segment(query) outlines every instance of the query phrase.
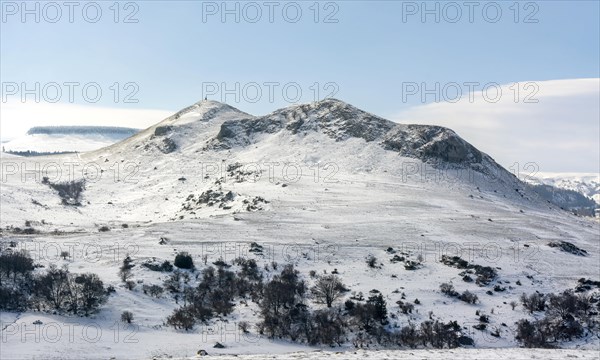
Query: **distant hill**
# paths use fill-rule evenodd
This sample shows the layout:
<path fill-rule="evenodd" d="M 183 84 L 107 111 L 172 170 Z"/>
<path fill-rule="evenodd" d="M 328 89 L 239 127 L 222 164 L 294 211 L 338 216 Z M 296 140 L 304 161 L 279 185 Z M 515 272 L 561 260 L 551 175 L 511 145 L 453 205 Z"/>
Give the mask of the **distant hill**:
<path fill-rule="evenodd" d="M 522 180 L 531 184 L 534 191 L 538 193 L 541 197 L 566 210 L 572 211 L 582 215 L 593 215 L 595 209 L 600 208 L 600 175 L 593 173 L 540 173 L 533 177 L 527 177 Z"/>
<path fill-rule="evenodd" d="M 9 153 L 27 156 L 42 155 L 58 153 L 81 152 L 94 150 L 111 145 L 127 138 L 139 132 L 139 129 L 120 127 L 92 126 L 38 126 L 30 129 L 24 136 L 16 138 L 2 144 L 3 151 Z"/>
<path fill-rule="evenodd" d="M 541 184 L 539 185 L 533 185 L 533 190 L 546 200 L 562 208 L 576 213 L 580 215 L 590 216 L 594 216 L 594 211 L 598 206 L 595 200 L 584 195 L 574 190 L 566 189 L 550 185 Z"/>

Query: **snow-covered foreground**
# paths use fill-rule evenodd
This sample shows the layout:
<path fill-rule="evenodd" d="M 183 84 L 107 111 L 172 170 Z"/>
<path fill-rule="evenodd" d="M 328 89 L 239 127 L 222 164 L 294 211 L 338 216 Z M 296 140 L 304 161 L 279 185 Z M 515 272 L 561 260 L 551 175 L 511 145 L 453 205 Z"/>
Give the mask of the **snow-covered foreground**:
<path fill-rule="evenodd" d="M 439 233 L 432 226 L 423 241 L 417 233 L 418 228 L 404 225 L 393 233 L 379 230 L 381 223 L 360 224 L 354 219 L 363 236 L 355 239 L 351 224 L 332 219 L 320 225 L 307 219 L 285 225 L 286 242 L 276 241 L 286 217 L 274 219 L 270 213 L 252 213 L 236 221 L 228 217 L 131 227 L 127 229 L 114 229 L 107 233 L 87 233 L 27 236 L 6 236 L 2 241 L 17 241 L 20 248 L 28 249 L 40 264 L 68 265 L 71 272 L 97 272 L 105 284 L 115 286 L 116 291 L 98 313 L 89 318 L 46 314 L 29 311 L 24 313 L 0 313 L 2 328 L 2 358 L 99 358 L 115 357 L 121 359 L 160 357 L 192 357 L 202 348 L 213 354 L 255 354 L 306 351 L 307 346 L 283 340 L 272 340 L 258 334 L 253 326 L 247 335 L 236 328 L 242 320 L 255 324 L 259 319 L 257 304 L 236 302 L 234 314 L 222 319 L 217 318 L 188 332 L 165 326 L 165 320 L 177 306 L 171 293 L 157 299 L 144 294 L 141 289 L 143 284 L 161 284 L 169 275 L 144 269 L 140 264 L 151 259 L 172 261 L 177 251 L 189 251 L 200 272 L 204 267 L 202 257 L 207 254 L 209 265 L 220 258 L 228 262 L 239 256 L 256 259 L 260 269 L 274 261 L 280 264 L 294 263 L 310 286 L 315 281 L 307 275 L 311 269 L 321 274 L 335 270 L 351 291 L 366 293 L 375 288 L 383 293 L 388 305 L 392 326 L 427 320 L 431 310 L 434 319 L 459 321 L 465 334 L 474 339 L 476 347 L 518 347 L 514 337 L 515 321 L 532 316 L 519 305 L 513 311 L 509 303 L 525 292 L 555 292 L 574 287 L 579 277 L 597 278 L 598 243 L 577 241 L 591 253 L 589 257 L 576 257 L 546 246 L 544 242 L 528 241 L 529 248 L 522 247 L 523 243 L 506 241 L 502 230 L 486 229 L 486 234 L 493 242 L 468 245 L 454 232 Z M 487 244 L 496 250 L 493 260 L 506 291 L 489 295 L 485 293 L 489 288 L 463 282 L 458 274 L 460 270 L 439 263 L 441 254 L 459 254 L 475 263 L 490 264 L 492 257 L 481 252 Z M 423 268 L 411 272 L 389 261 L 393 256 L 385 251 L 389 246 L 411 252 L 411 257 L 424 256 Z M 453 282 L 459 291 L 468 289 L 479 296 L 481 302 L 473 306 L 439 293 L 441 282 Z M 135 260 L 134 279 L 139 285 L 132 291 L 126 290 L 118 277 L 118 268 L 127 253 Z M 405 294 L 410 301 L 418 298 L 421 303 L 413 314 L 402 314 L 395 304 Z M 599 349 L 600 340 L 597 335 L 560 346 Z M 490 316 L 489 330 L 477 331 L 472 327 L 478 323 L 477 310 Z M 371 253 L 383 263 L 380 269 L 368 268 L 364 258 Z M 124 309 L 134 312 L 134 325 L 124 325 L 119 318 Z M 259 256 L 248 252 L 251 241 L 264 245 L 265 253 Z M 471 228 L 464 219 L 458 230 L 481 228 L 484 221 Z M 64 249 L 73 254 L 71 259 L 63 260 L 59 255 Z M 447 226 L 455 220 L 441 218 L 439 226 Z M 526 234 L 527 228 L 518 228 L 513 224 L 513 232 Z M 350 343 L 334 350 L 346 351 L 354 349 Z M 491 329 L 500 329 L 499 339 L 490 335 Z M 269 269 L 265 274 L 268 280 L 277 272 Z M 225 349 L 212 349 L 217 342 L 224 344 Z M 168 239 L 166 244 L 159 245 L 160 237 Z M 323 307 L 309 299 L 310 306 Z"/>
<path fill-rule="evenodd" d="M 518 360 L 535 359 L 546 360 L 579 359 L 598 359 L 598 353 L 594 351 L 562 350 L 522 349 L 453 349 L 449 350 L 416 350 L 394 351 L 370 351 L 340 352 L 318 351 L 310 353 L 303 352 L 280 355 L 272 355 L 268 354 L 237 356 L 219 356 L 214 358 L 222 360 L 260 360 L 264 359 L 283 360 L 298 360 L 302 359 L 313 360 L 329 359 L 334 360 L 340 359 L 347 360 L 369 359 L 378 360 L 406 359 L 411 360 L 433 359 L 431 360 L 443 359 L 480 360 L 484 359 L 497 360 L 502 360 L 511 359 Z"/>

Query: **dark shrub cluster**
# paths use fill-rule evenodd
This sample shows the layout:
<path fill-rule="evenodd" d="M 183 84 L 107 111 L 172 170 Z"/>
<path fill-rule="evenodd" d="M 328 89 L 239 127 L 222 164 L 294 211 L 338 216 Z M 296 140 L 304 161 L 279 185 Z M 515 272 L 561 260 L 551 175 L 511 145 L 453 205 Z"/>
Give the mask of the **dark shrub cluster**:
<path fill-rule="evenodd" d="M 474 304 L 478 302 L 478 298 L 476 294 L 469 292 L 471 291 L 465 290 L 461 295 L 455 290 L 453 285 L 449 283 L 441 283 L 440 286 L 440 291 L 444 294 L 451 297 L 457 297 L 461 300 L 470 304 Z"/>
<path fill-rule="evenodd" d="M 95 311 L 106 301 L 108 294 L 98 276 L 90 273 L 82 274 L 70 273 L 66 267 L 60 269 L 52 265 L 43 273 L 35 274 L 33 260 L 26 251 L 14 252 L 6 249 L 0 255 L 0 310 L 19 310 L 34 309 L 38 311 L 54 311 L 86 316 Z"/>
<path fill-rule="evenodd" d="M 440 285 L 440 291 L 444 294 L 451 297 L 455 297 L 459 295 L 459 293 L 455 290 L 453 285 L 448 283 L 443 283 L 441 284 Z"/>
<path fill-rule="evenodd" d="M 546 295 L 542 294 L 536 292 L 529 295 L 523 293 L 520 298 L 522 305 L 526 309 L 531 313 L 538 311 L 544 311 L 546 308 Z"/>
<path fill-rule="evenodd" d="M 469 262 L 457 256 L 452 256 L 442 255 L 441 262 L 446 265 L 460 269 L 466 270 L 460 273 L 460 275 L 463 276 L 463 280 L 467 282 L 472 281 L 472 278 L 467 274 L 474 274 L 477 276 L 475 282 L 481 286 L 485 286 L 489 284 L 497 278 L 497 273 L 495 269 L 487 266 L 483 266 L 475 264 L 469 264 Z"/>
<path fill-rule="evenodd" d="M 176 255 L 176 256 L 174 260 L 174 265 L 179 268 L 182 269 L 193 269 L 194 265 L 192 257 L 189 253 L 185 252 L 181 252 Z"/>
<path fill-rule="evenodd" d="M 19 251 L 14 251 L 10 250 L 5 250 L 0 253 L 0 310 L 24 310 L 27 306 L 27 301 L 31 288 L 30 288 L 33 277 L 34 264 L 33 260 L 27 252 L 23 250 Z"/>
<path fill-rule="evenodd" d="M 583 292 L 591 290 L 594 288 L 600 288 L 600 281 L 594 281 L 590 279 L 580 278 L 575 288 L 576 293 L 577 292 Z"/>
<path fill-rule="evenodd" d="M 311 344 L 341 345 L 349 334 L 353 334 L 353 344 L 358 348 L 368 347 L 375 343 L 388 346 L 431 346 L 440 348 L 460 346 L 459 339 L 462 338 L 461 327 L 455 322 L 444 323 L 437 321 L 426 321 L 418 328 L 411 324 L 402 328 L 398 331 L 390 331 L 387 327 L 387 307 L 385 299 L 379 291 L 373 290 L 366 300 L 361 296 L 352 296 L 355 301 L 347 300 L 342 308 L 334 307 L 313 311 L 303 302 L 305 289 L 295 270 L 287 266 L 281 275 L 275 276 L 271 282 L 265 284 L 263 291 L 264 300 L 260 303 L 263 320 L 258 326 L 259 332 L 273 338 L 288 338 L 293 341 Z M 412 304 L 403 304 L 407 312 L 412 308 Z"/>
<path fill-rule="evenodd" d="M 306 294 L 307 288 L 305 282 L 300 279 L 299 272 L 291 265 L 286 265 L 279 275 L 275 275 L 272 280 L 264 284 L 259 305 L 261 310 L 261 316 L 263 320 L 258 325 L 259 333 L 266 334 L 271 337 L 289 337 L 293 339 L 298 339 L 300 330 L 296 323 L 301 322 L 308 313 L 307 306 L 303 304 Z"/>
<path fill-rule="evenodd" d="M 263 246 L 255 242 L 253 242 L 250 244 L 250 248 L 248 251 L 252 253 L 258 254 L 262 254 L 263 252 Z"/>
<path fill-rule="evenodd" d="M 167 323 L 178 329 L 190 330 L 198 322 L 205 322 L 216 316 L 226 316 L 234 310 L 234 299 L 239 298 L 246 299 L 249 295 L 252 299 L 257 299 L 262 288 L 262 277 L 257 272 L 257 266 L 254 260 L 243 261 L 240 272 L 236 273 L 228 269 L 230 265 L 223 263 L 215 269 L 211 265 L 202 271 L 201 281 L 195 286 L 191 286 L 188 272 L 174 271 L 164 284 L 165 289 L 173 294 L 176 300 L 182 298 L 185 305 L 175 310 L 173 314 L 167 318 Z"/>
<path fill-rule="evenodd" d="M 35 279 L 32 291 L 34 298 L 34 306 L 39 310 L 53 310 L 80 315 L 88 315 L 94 312 L 107 300 L 108 296 L 102 282 L 96 274 L 87 273 L 85 274 L 77 274 L 71 273 L 65 268 L 59 269 L 51 265 L 47 272 Z"/>
<path fill-rule="evenodd" d="M 351 310 L 347 312 L 351 319 L 351 323 L 355 325 L 358 329 L 362 330 L 371 335 L 376 334 L 382 330 L 382 325 L 388 324 L 387 315 L 387 304 L 381 293 L 370 296 L 365 303 L 359 302 L 355 303 Z"/>
<path fill-rule="evenodd" d="M 350 300 L 345 301 L 343 308 L 333 306 L 313 311 L 305 304 L 306 285 L 292 265 L 286 265 L 280 274 L 264 285 L 260 304 L 262 321 L 258 325 L 259 332 L 273 338 L 287 338 L 293 341 L 314 345 L 321 344 L 333 346 L 338 346 L 345 342 L 345 337 L 348 331 L 360 331 L 363 341 L 383 341 L 388 338 L 384 325 L 388 323 L 386 302 L 381 293 L 375 291 L 364 303 L 360 300 L 356 303 Z M 312 293 L 317 292 L 320 300 L 326 304 L 332 304 L 335 298 L 345 291 L 341 282 L 335 275 L 319 277 Z M 328 295 L 324 294 L 328 291 L 332 292 Z"/>
<path fill-rule="evenodd" d="M 48 177 L 44 177 L 41 182 L 49 187 L 58 192 L 58 194 L 62 201 L 62 204 L 65 205 L 77 206 L 81 205 L 81 199 L 83 192 L 85 189 L 85 180 L 76 180 L 65 182 L 58 183 L 54 183 L 50 182 Z"/>
<path fill-rule="evenodd" d="M 383 345 L 415 348 L 419 346 L 439 348 L 456 348 L 462 344 L 469 345 L 475 344 L 472 339 L 462 335 L 461 327 L 457 322 L 453 321 L 445 323 L 438 320 L 434 321 L 429 320 L 422 322 L 418 327 L 412 322 L 396 331 L 391 331 L 383 330 L 378 336 L 372 337 L 365 342 L 363 338 L 359 335 L 354 341 L 355 347 L 361 348 L 367 346 L 371 341 L 368 340 L 374 340 Z"/>
<path fill-rule="evenodd" d="M 173 271 L 173 265 L 167 260 L 166 260 L 161 263 L 151 262 L 146 262 L 142 263 L 142 265 L 150 270 L 160 272 L 169 272 Z"/>
<path fill-rule="evenodd" d="M 35 234 L 40 232 L 38 230 L 31 227 L 22 228 L 18 227 L 8 226 L 6 227 L 7 231 L 10 231 L 15 234 L 19 234 L 30 235 Z"/>
<path fill-rule="evenodd" d="M 347 291 L 337 275 L 314 276 L 315 285 L 309 289 L 294 265 L 277 266 L 272 264 L 272 271 L 281 270 L 264 283 L 262 271 L 254 259 L 236 258 L 230 265 L 220 260 L 217 267 L 209 266 L 196 276 L 197 282 L 186 272 L 175 270 L 165 282 L 163 287 L 182 305 L 167 318 L 167 324 L 177 329 L 189 330 L 199 323 L 204 323 L 217 316 L 227 316 L 232 312 L 238 299 L 242 302 L 250 300 L 258 304 L 260 320 L 256 326 L 257 332 L 270 338 L 287 339 L 295 342 L 316 345 L 340 346 L 351 338 L 356 347 L 367 347 L 374 344 L 389 346 L 410 346 L 456 347 L 461 344 L 460 339 L 472 344 L 462 336 L 460 326 L 455 322 L 426 321 L 418 327 L 412 324 L 396 330 L 389 326 L 387 305 L 384 295 L 373 289 L 368 297 L 358 294 L 345 301 L 342 306 L 336 306 L 336 301 Z M 313 310 L 307 303 L 309 296 L 328 307 Z M 402 312 L 409 313 L 413 311 L 414 304 L 399 302 Z M 247 323 L 240 324 L 240 329 L 245 332 L 250 331 Z"/>
<path fill-rule="evenodd" d="M 524 307 L 530 311 L 545 311 L 544 317 L 539 320 L 531 320 L 523 319 L 517 322 L 517 328 L 516 339 L 527 347 L 552 347 L 552 344 L 562 340 L 570 341 L 574 338 L 578 338 L 584 335 L 586 329 L 593 334 L 598 326 L 598 313 L 592 310 L 595 299 L 591 296 L 586 294 L 575 294 L 571 289 L 558 294 L 543 295 L 536 293 L 529 295 L 523 294 L 521 298 Z"/>
<path fill-rule="evenodd" d="M 143 285 L 142 290 L 144 293 L 152 297 L 156 297 L 157 298 L 161 297 L 164 291 L 164 288 L 158 285 Z"/>
<path fill-rule="evenodd" d="M 414 305 L 410 303 L 399 300 L 399 301 L 396 302 L 399 306 L 403 314 L 407 314 L 412 313 L 412 312 L 414 309 Z"/>
<path fill-rule="evenodd" d="M 234 264 L 238 265 L 241 269 L 239 275 L 240 276 L 249 280 L 254 281 L 262 281 L 262 275 L 258 266 L 258 265 L 254 259 L 247 259 L 240 257 L 233 260 Z"/>
<path fill-rule="evenodd" d="M 465 290 L 458 298 L 461 300 L 470 304 L 475 304 L 478 302 L 478 298 L 476 294 L 472 293 L 467 290 Z"/>
<path fill-rule="evenodd" d="M 411 271 L 421 269 L 423 266 L 422 261 L 423 263 L 423 257 L 420 253 L 417 257 L 416 261 L 408 259 L 410 254 L 406 252 L 400 252 L 401 256 L 396 254 L 395 255 L 396 251 L 391 247 L 386 250 L 389 254 L 395 254 L 389 261 L 393 263 L 404 262 L 404 269 Z"/>

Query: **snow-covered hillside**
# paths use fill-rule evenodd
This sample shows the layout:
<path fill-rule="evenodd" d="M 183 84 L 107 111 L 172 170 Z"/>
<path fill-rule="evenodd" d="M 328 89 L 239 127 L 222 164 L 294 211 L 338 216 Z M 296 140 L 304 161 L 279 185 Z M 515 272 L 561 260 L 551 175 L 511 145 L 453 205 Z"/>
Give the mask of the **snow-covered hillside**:
<path fill-rule="evenodd" d="M 62 223 L 68 213 L 68 224 L 85 226 L 91 223 L 119 221 L 159 222 L 238 213 L 246 207 L 243 201 L 261 197 L 272 202 L 262 207 L 270 208 L 278 201 L 289 202 L 313 197 L 328 188 L 326 198 L 334 197 L 331 192 L 335 186 L 369 186 L 370 191 L 357 191 L 353 196 L 371 196 L 380 183 L 401 184 L 393 192 L 407 192 L 411 196 L 420 190 L 431 193 L 422 200 L 436 202 L 445 195 L 476 199 L 484 194 L 509 200 L 517 205 L 540 207 L 541 202 L 518 179 L 448 129 L 437 127 L 397 124 L 364 112 L 337 100 L 327 100 L 317 103 L 290 107 L 262 117 L 254 117 L 224 104 L 211 101 L 203 101 L 185 109 L 160 123 L 112 146 L 84 154 L 36 158 L 42 173 L 40 177 L 23 182 L 21 175 L 10 175 L 3 185 L 9 190 L 2 195 L 7 204 L 21 204 L 20 209 L 34 220 L 56 221 Z M 41 176 L 48 176 L 52 182 L 69 181 L 67 169 L 60 172 L 44 163 L 73 163 L 74 179 L 86 179 L 83 205 L 75 210 L 63 207 L 52 190 L 40 183 Z M 197 205 L 190 208 L 188 203 L 204 192 L 209 191 L 232 191 L 235 195 L 226 208 Z M 5 209 L 3 220 L 7 225 L 20 225 L 24 214 Z M 49 211 L 32 204 L 31 197 L 48 207 Z"/>
<path fill-rule="evenodd" d="M 118 127 L 88 126 L 46 126 L 31 128 L 24 136 L 13 139 L 2 144 L 3 151 L 19 153 L 49 153 L 72 152 L 80 152 L 91 151 L 111 145 L 133 135 L 140 130 L 137 129 Z"/>
<path fill-rule="evenodd" d="M 188 286 L 197 287 L 210 264 L 235 271 L 243 271 L 234 258 L 254 259 L 265 282 L 275 279 L 285 263 L 293 264 L 309 288 L 322 275 L 336 273 L 349 291 L 333 304 L 343 310 L 345 301 L 381 294 L 387 303 L 389 332 L 430 320 L 457 321 L 464 335 L 473 339 L 475 348 L 512 348 L 520 346 L 515 337 L 516 321 L 542 319 L 543 312 L 529 313 L 518 300 L 522 293 L 556 293 L 582 286 L 578 279 L 600 280 L 599 222 L 570 214 L 544 200 L 488 156 L 446 127 L 395 124 L 335 99 L 309 104 L 292 106 L 258 118 L 216 101 L 201 101 L 119 143 L 87 153 L 18 159 L 2 158 L 1 204 L 2 248 L 28 249 L 39 265 L 67 265 L 73 273 L 93 272 L 115 289 L 99 312 L 83 319 L 60 312 L 0 312 L 5 327 L 2 351 L 7 358 L 35 357 L 80 358 L 108 357 L 125 358 L 193 357 L 202 348 L 213 354 L 261 354 L 332 349 L 327 345 L 312 346 L 286 338 L 270 338 L 255 326 L 262 321 L 260 304 L 249 298 L 235 298 L 232 314 L 214 317 L 188 331 L 176 330 L 166 324 L 167 317 L 183 304 L 183 296 L 166 291 L 159 297 L 150 297 L 143 285 L 163 285 L 172 273 L 149 270 L 150 266 L 173 260 L 183 250 L 192 255 L 196 271 L 185 270 Z M 94 343 L 79 335 L 37 342 L 20 340 L 24 329 L 47 331 L 55 324 L 62 330 L 74 323 L 102 330 Z M 380 349 L 397 346 L 358 339 L 360 331 L 348 332 L 334 350 L 349 351 L 358 346 Z M 599 350 L 600 334 L 589 330 L 577 339 L 552 343 L 557 346 Z M 440 292 L 440 283 L 450 283 L 461 293 L 467 290 L 480 299 L 474 305 Z M 117 270 L 128 253 L 134 263 L 130 285 L 124 284 Z M 495 274 L 489 282 L 481 282 L 475 270 L 484 267 Z M 327 307 L 309 294 L 304 303 L 313 310 Z M 123 324 L 119 317 L 124 310 L 133 311 L 133 324 Z M 399 353 L 366 353 L 365 357 L 395 358 Z M 415 308 L 405 314 L 400 305 L 410 302 Z M 600 291 L 592 287 L 584 292 L 595 297 Z M 245 332 L 237 329 L 242 322 L 251 324 Z M 454 255 L 469 264 L 448 261 Z M 487 315 L 485 326 L 481 326 L 482 315 Z M 212 348 L 219 341 L 225 348 Z M 588 352 L 573 355 L 587 358 Z"/>

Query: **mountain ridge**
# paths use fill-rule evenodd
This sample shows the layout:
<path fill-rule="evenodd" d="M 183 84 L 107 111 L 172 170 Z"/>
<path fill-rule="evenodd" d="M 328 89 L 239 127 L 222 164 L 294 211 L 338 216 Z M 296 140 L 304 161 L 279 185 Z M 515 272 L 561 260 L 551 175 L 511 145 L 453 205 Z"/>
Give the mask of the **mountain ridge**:
<path fill-rule="evenodd" d="M 172 221 L 188 218 L 204 218 L 208 216 L 229 216 L 248 211 L 270 211 L 290 201 L 315 201 L 292 188 L 322 191 L 327 182 L 338 177 L 344 182 L 393 183 L 401 187 L 390 191 L 408 191 L 412 188 L 424 188 L 432 199 L 439 197 L 439 192 L 452 189 L 459 196 L 484 199 L 489 196 L 519 207 L 534 206 L 539 209 L 557 209 L 487 155 L 474 147 L 450 129 L 438 126 L 399 124 L 372 114 L 336 99 L 325 100 L 278 109 L 266 115 L 255 117 L 227 104 L 209 100 L 199 101 L 122 141 L 98 150 L 77 154 L 77 162 L 95 163 L 94 169 L 106 174 L 115 174 L 87 183 L 84 195 L 91 204 L 82 203 L 82 212 L 123 208 L 123 215 L 131 221 Z M 121 196 L 147 211 L 137 211 L 127 203 L 118 201 Z M 130 173 L 122 175 L 124 166 L 129 166 Z M 291 185 L 292 189 L 281 189 L 280 185 Z M 152 206 L 161 201 L 160 210 Z M 295 179 L 290 169 L 299 172 Z M 322 199 L 336 200 L 328 195 Z M 135 183 L 122 183 L 133 179 Z"/>
<path fill-rule="evenodd" d="M 321 131 L 337 142 L 357 137 L 368 142 L 378 141 L 385 149 L 396 151 L 402 155 L 427 160 L 442 161 L 458 164 L 472 165 L 481 163 L 484 158 L 489 161 L 494 161 L 488 155 L 484 154 L 459 136 L 451 129 L 440 126 L 409 124 L 400 124 L 369 113 L 337 99 L 326 99 L 318 102 L 296 105 L 276 110 L 270 114 L 253 118 L 228 120 L 222 123 L 219 132 L 204 149 L 209 150 L 219 150 L 230 149 L 237 146 L 246 146 L 255 141 L 258 134 L 272 134 L 282 131 L 287 131 L 294 136 L 311 131 Z"/>

